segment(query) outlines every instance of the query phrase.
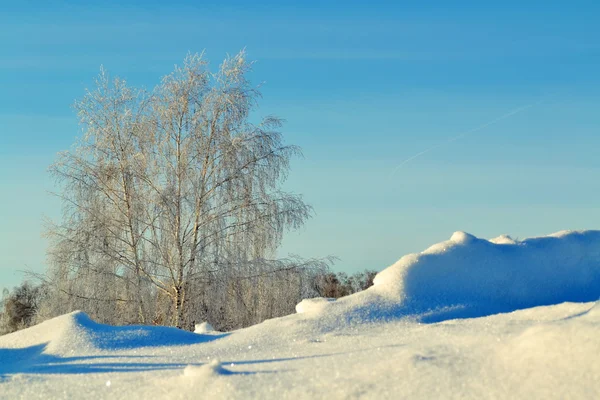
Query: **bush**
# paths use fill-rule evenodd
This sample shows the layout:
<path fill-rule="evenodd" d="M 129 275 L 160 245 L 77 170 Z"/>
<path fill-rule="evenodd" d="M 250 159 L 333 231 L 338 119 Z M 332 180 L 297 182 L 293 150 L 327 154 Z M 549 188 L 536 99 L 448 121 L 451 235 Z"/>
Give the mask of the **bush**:
<path fill-rule="evenodd" d="M 315 290 L 321 297 L 338 298 L 356 293 L 366 289 L 373 285 L 373 280 L 377 272 L 372 270 L 364 270 L 366 271 L 356 273 L 350 276 L 343 272 L 336 273 L 334 272 L 329 272 L 325 274 L 317 275 L 315 278 Z"/>

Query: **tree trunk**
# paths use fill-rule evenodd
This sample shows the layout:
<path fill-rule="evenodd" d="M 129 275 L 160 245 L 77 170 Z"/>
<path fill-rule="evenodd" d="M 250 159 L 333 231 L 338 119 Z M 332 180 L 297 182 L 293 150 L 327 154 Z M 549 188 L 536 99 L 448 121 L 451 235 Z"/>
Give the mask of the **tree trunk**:
<path fill-rule="evenodd" d="M 184 321 L 184 309 L 185 291 L 182 286 L 175 287 L 175 295 L 174 299 L 175 307 L 174 323 L 177 328 L 183 329 Z"/>

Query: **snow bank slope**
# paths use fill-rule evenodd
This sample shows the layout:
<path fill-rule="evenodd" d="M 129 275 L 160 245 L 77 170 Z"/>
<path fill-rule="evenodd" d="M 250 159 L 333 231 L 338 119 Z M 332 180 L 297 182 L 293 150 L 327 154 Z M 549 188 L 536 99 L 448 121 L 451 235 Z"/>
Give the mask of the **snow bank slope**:
<path fill-rule="evenodd" d="M 310 314 L 312 304 L 313 314 L 325 317 L 332 313 L 348 319 L 373 319 L 412 315 L 417 316 L 424 322 L 435 322 L 450 318 L 475 317 L 544 305 L 558 304 L 564 302 L 583 302 L 596 301 L 600 296 L 600 231 L 564 231 L 549 236 L 516 241 L 505 235 L 489 241 L 463 232 L 455 232 L 449 240 L 435 245 L 420 253 L 407 255 L 377 275 L 372 288 L 329 305 L 321 302 L 309 301 L 300 304 L 298 308 Z"/>
<path fill-rule="evenodd" d="M 232 333 L 218 340 L 189 345 L 106 350 L 99 353 L 82 356 L 68 352 L 63 355 L 47 355 L 37 346 L 18 349 L 6 349 L 5 337 L 0 337 L 0 399 L 47 399 L 62 398 L 85 399 L 191 399 L 200 397 L 214 399 L 399 399 L 600 399 L 600 364 L 597 360 L 600 348 L 600 303 L 564 303 L 481 318 L 452 320 L 437 324 L 421 324 L 405 319 L 351 326 L 344 325 L 334 332 L 305 331 L 297 326 L 314 327 L 322 323 L 322 319 L 308 319 L 301 314 L 274 320 Z M 31 333 L 23 330 L 12 337 L 24 339 Z"/>

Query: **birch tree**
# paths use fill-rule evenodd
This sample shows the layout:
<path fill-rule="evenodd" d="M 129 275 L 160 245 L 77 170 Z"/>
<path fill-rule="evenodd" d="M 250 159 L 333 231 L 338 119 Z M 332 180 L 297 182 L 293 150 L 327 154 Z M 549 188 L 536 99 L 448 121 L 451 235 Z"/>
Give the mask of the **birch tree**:
<path fill-rule="evenodd" d="M 105 71 L 101 71 L 95 90 L 89 91 L 76 105 L 82 128 L 82 135 L 74 148 L 61 154 L 51 170 L 61 185 L 60 197 L 63 203 L 63 219 L 48 229 L 54 286 L 64 295 L 105 303 L 139 323 L 167 318 L 161 322 L 181 327 L 192 322 L 188 311 L 198 309 L 187 302 L 194 301 L 189 295 L 201 296 L 219 280 L 227 291 L 241 281 L 290 272 L 296 274 L 301 270 L 326 268 L 324 260 L 274 260 L 273 256 L 286 231 L 300 227 L 312 213 L 299 195 L 281 191 L 281 185 L 288 173 L 291 158 L 300 154 L 300 148 L 283 143 L 281 119 L 270 116 L 254 122 L 260 93 L 247 79 L 251 66 L 242 52 L 225 60 L 215 73 L 211 73 L 202 55 L 190 55 L 150 93 L 129 87 L 122 79 L 111 80 Z M 158 299 L 169 299 L 169 305 Z"/>

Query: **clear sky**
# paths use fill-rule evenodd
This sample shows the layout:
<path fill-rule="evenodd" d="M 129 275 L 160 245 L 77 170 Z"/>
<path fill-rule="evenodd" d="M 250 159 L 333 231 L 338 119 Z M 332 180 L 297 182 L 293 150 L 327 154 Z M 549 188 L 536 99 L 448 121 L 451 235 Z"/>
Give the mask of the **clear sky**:
<path fill-rule="evenodd" d="M 284 117 L 287 142 L 302 146 L 306 158 L 295 161 L 286 188 L 304 195 L 317 214 L 300 232 L 287 235 L 282 251 L 308 256 L 338 255 L 337 270 L 382 269 L 406 253 L 419 251 L 461 229 L 486 238 L 506 233 L 519 237 L 548 234 L 558 230 L 600 228 L 600 23 L 600 1 L 548 1 L 438 1 L 332 1 L 328 2 L 224 1 L 155 2 L 103 1 L 85 7 L 74 1 L 0 1 L 0 288 L 18 284 L 23 269 L 44 270 L 46 243 L 41 237 L 42 216 L 59 217 L 59 203 L 46 193 L 53 185 L 45 170 L 60 150 L 68 149 L 80 131 L 71 106 L 98 73 L 100 65 L 133 84 L 150 88 L 189 52 L 205 52 L 216 66 L 226 54 L 246 48 L 250 58 L 258 60 L 253 75 L 256 83 L 265 81 L 260 113 Z M 532 106 L 469 134 L 460 136 L 524 106 Z M 396 169 L 403 161 L 433 146 L 432 150 Z"/>

